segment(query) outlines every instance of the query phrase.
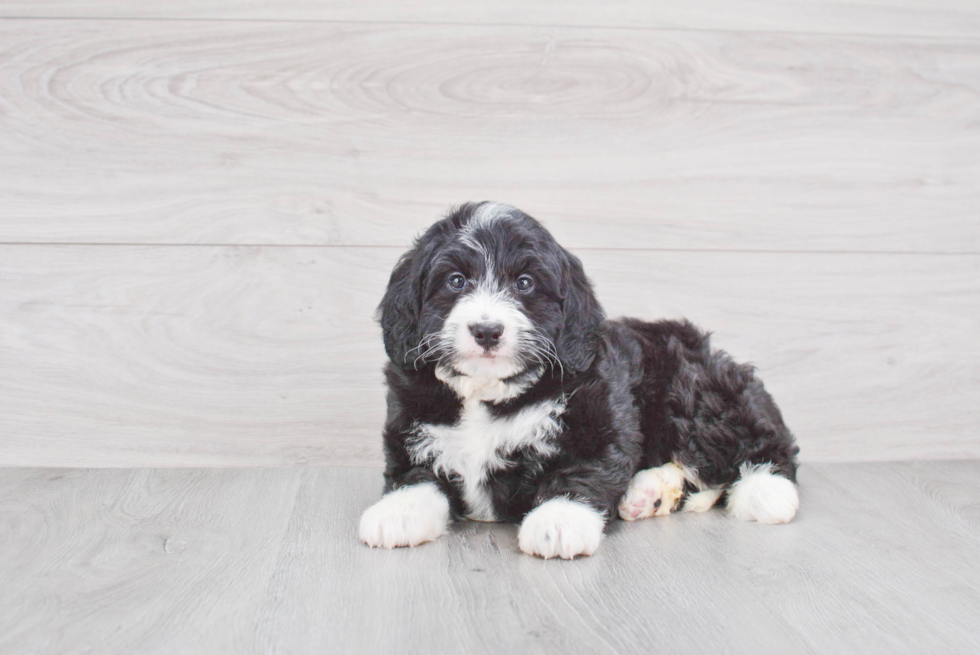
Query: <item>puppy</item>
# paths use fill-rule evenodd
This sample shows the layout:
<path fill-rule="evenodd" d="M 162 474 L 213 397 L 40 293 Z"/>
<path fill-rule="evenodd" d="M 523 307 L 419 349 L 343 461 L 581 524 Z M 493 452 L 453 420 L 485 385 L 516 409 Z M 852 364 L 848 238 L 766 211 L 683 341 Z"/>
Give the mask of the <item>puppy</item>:
<path fill-rule="evenodd" d="M 360 538 L 371 547 L 415 546 L 443 535 L 451 519 L 520 522 L 519 546 L 526 554 L 569 559 L 597 551 L 607 523 L 617 515 L 628 521 L 680 511 L 704 512 L 720 501 L 736 519 L 785 524 L 798 510 L 796 444 L 779 411 L 750 366 L 736 364 L 725 352 L 710 350 L 708 334 L 686 321 L 607 320 L 578 259 L 561 247 L 537 221 L 512 206 L 485 202 L 460 206 L 422 235 L 396 265 L 378 312 L 386 351 L 387 418 L 383 433 L 386 461 L 384 497 L 361 516 Z"/>

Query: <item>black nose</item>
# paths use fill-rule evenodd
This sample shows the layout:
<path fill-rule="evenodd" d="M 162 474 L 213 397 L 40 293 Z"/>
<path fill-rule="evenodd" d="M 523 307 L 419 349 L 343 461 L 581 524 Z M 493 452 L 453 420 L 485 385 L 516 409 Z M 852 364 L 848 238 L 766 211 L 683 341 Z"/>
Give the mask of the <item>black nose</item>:
<path fill-rule="evenodd" d="M 484 322 L 469 326 L 470 330 L 477 344 L 487 349 L 497 346 L 505 327 L 499 323 Z"/>

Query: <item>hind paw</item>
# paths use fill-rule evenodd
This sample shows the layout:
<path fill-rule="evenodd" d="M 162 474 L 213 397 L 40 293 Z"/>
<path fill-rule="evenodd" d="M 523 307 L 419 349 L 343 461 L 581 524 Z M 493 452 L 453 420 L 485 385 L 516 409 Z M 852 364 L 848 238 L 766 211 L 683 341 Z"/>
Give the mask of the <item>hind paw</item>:
<path fill-rule="evenodd" d="M 620 501 L 618 513 L 622 519 L 631 521 L 654 516 L 667 515 L 676 508 L 683 494 L 685 480 L 683 472 L 677 465 L 670 463 L 659 467 L 640 471 L 632 479 L 626 492 Z"/>

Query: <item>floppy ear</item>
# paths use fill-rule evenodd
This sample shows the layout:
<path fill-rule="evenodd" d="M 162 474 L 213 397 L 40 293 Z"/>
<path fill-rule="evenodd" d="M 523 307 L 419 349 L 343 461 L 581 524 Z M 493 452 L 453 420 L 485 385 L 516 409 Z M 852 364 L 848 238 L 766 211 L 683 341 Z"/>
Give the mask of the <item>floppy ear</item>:
<path fill-rule="evenodd" d="M 562 284 L 564 292 L 563 312 L 564 323 L 556 343 L 559 358 L 565 371 L 579 372 L 588 369 L 595 356 L 600 327 L 605 319 L 604 313 L 593 292 L 591 283 L 585 275 L 580 259 L 562 249 Z"/>
<path fill-rule="evenodd" d="M 385 350 L 392 363 L 400 367 L 407 367 L 411 359 L 408 354 L 417 347 L 421 338 L 419 325 L 422 301 L 422 268 L 419 261 L 422 257 L 417 242 L 414 248 L 403 255 L 393 270 L 384 296 L 378 308 L 379 321 L 382 328 Z"/>

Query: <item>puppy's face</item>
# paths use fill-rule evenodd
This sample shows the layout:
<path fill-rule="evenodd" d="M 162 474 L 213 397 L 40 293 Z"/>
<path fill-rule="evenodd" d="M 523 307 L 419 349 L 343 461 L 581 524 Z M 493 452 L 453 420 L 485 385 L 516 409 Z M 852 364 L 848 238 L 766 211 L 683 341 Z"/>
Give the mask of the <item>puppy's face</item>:
<path fill-rule="evenodd" d="M 578 261 L 561 248 L 540 224 L 513 207 L 493 203 L 465 204 L 428 230 L 397 265 L 380 309 L 387 351 L 395 365 L 417 369 L 432 362 L 461 375 L 506 379 L 536 367 L 578 367 L 589 353 L 573 352 L 577 337 L 586 341 L 576 345 L 585 348 L 603 318 Z"/>
<path fill-rule="evenodd" d="M 423 298 L 423 335 L 418 356 L 436 356 L 441 363 L 460 374 L 505 379 L 521 373 L 530 366 L 558 363 L 555 340 L 562 323 L 561 308 L 560 267 L 549 243 L 515 209 L 486 202 L 474 210 L 433 260 Z"/>

